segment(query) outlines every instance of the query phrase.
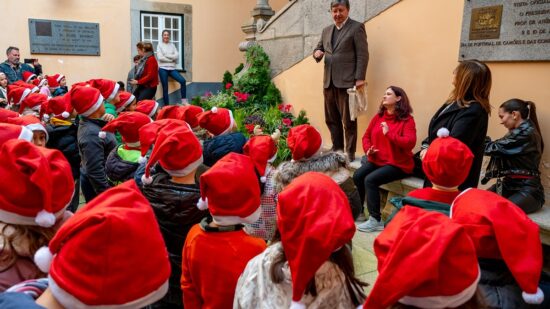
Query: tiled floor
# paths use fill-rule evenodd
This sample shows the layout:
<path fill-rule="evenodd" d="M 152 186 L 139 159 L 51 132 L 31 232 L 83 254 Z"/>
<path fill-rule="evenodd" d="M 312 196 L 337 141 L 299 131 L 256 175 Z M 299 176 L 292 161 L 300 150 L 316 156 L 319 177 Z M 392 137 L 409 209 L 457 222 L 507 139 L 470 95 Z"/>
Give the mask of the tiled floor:
<path fill-rule="evenodd" d="M 356 274 L 362 281 L 367 283 L 370 285 L 365 290 L 366 294 L 370 291 L 378 274 L 377 269 L 377 261 L 373 249 L 374 239 L 381 233 L 379 232 L 366 233 L 357 230 L 352 242 L 352 253 L 354 261 Z"/>

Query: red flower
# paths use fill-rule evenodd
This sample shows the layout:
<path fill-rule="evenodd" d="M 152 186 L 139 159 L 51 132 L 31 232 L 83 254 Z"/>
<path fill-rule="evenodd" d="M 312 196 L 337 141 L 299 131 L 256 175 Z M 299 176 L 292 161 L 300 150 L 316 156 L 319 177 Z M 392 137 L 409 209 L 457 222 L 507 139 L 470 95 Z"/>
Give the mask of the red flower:
<path fill-rule="evenodd" d="M 292 107 L 292 105 L 288 104 L 280 104 L 279 103 L 278 108 L 281 112 L 288 113 L 289 113 Z"/>
<path fill-rule="evenodd" d="M 246 93 L 234 92 L 234 96 L 236 97 L 236 100 L 238 103 L 245 102 L 247 101 L 250 95 Z"/>
<path fill-rule="evenodd" d="M 251 134 L 255 131 L 254 130 L 255 125 L 253 124 L 246 124 L 245 126 L 247 130 L 248 133 Z"/>
<path fill-rule="evenodd" d="M 285 118 L 282 119 L 283 124 L 287 126 L 288 127 L 289 127 L 293 124 L 292 123 L 291 119 Z"/>
<path fill-rule="evenodd" d="M 207 90 L 204 94 L 204 97 L 208 98 L 212 96 L 213 95 L 212 92 L 208 91 Z"/>
<path fill-rule="evenodd" d="M 232 83 L 226 83 L 225 88 L 225 89 L 229 89 L 233 86 Z"/>

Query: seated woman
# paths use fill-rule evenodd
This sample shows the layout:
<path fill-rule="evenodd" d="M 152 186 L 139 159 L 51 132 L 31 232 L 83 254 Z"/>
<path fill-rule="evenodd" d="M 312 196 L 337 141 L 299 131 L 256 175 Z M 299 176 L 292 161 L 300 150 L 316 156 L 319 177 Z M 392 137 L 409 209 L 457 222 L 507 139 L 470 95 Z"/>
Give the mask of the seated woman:
<path fill-rule="evenodd" d="M 461 191 L 471 187 L 476 188 L 478 185 L 483 157 L 484 140 L 487 133 L 488 121 L 491 109 L 489 98 L 492 82 L 492 75 L 488 65 L 476 60 L 467 60 L 459 63 L 453 72 L 454 77 L 452 83 L 454 87 L 448 99 L 439 109 L 431 119 L 428 130 L 428 137 L 422 141 L 422 150 L 419 156 L 423 159 L 428 147 L 437 136 L 437 131 L 441 128 L 448 128 L 450 136 L 459 140 L 468 146 L 474 155 L 474 159 L 467 178 L 459 187 Z M 430 182 L 426 179 L 423 187 L 430 187 Z"/>
<path fill-rule="evenodd" d="M 404 90 L 395 86 L 389 86 L 385 93 L 378 112 L 372 119 L 363 137 L 363 148 L 368 160 L 352 176 L 359 193 L 362 206 L 367 195 L 367 207 L 370 215 L 369 220 L 358 225 L 358 230 L 366 232 L 379 231 L 383 229 L 383 223 L 381 219 L 379 186 L 403 178 L 412 173 L 414 165 L 412 150 L 416 142 L 416 131 L 414 119 L 411 115 L 412 109 L 407 96 Z"/>
<path fill-rule="evenodd" d="M 298 177 L 279 194 L 277 207 L 278 223 L 278 230 L 271 245 L 262 253 L 251 259 L 238 280 L 233 304 L 233 308 L 329 308 L 334 309 L 355 308 L 364 301 L 363 287 L 368 286 L 356 278 L 349 244 L 355 232 L 355 226 L 349 207 L 341 207 L 347 204 L 346 195 L 329 176 L 316 172 L 308 172 Z M 295 224 L 307 222 L 307 224 Z"/>
<path fill-rule="evenodd" d="M 485 155 L 491 157 L 485 176 L 481 183 L 487 183 L 490 178 L 497 178 L 497 183 L 488 189 L 508 199 L 517 205 L 527 213 L 531 213 L 540 209 L 545 203 L 544 189 L 541 183 L 539 167 L 544 146 L 536 113 L 536 108 L 534 102 L 512 99 L 505 102 L 500 106 L 499 115 L 501 122 L 509 131 L 504 137 L 488 143 L 485 148 Z"/>

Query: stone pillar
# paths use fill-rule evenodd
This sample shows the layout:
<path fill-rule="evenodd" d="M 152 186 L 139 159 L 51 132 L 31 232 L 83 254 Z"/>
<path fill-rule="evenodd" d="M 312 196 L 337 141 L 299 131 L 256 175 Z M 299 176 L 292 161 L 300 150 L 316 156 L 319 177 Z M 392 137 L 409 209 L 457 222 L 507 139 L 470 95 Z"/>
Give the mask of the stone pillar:
<path fill-rule="evenodd" d="M 257 0 L 256 6 L 254 8 L 251 12 L 251 18 L 246 22 L 245 22 L 241 28 L 246 35 L 245 40 L 239 44 L 239 51 L 245 51 L 251 46 L 255 44 L 256 37 L 256 32 L 261 29 L 266 23 L 275 13 L 271 8 L 269 4 L 269 0 Z"/>

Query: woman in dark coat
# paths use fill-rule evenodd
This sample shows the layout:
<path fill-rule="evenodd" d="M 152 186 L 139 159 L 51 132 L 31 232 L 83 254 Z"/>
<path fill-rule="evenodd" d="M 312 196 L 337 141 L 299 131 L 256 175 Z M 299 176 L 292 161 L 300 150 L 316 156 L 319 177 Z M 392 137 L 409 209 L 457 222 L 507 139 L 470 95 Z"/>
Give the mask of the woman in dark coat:
<path fill-rule="evenodd" d="M 485 183 L 492 178 L 497 178 L 497 183 L 488 189 L 508 199 L 518 206 L 526 213 L 532 213 L 541 208 L 545 203 L 544 190 L 541 181 L 539 167 L 544 146 L 536 113 L 536 108 L 534 102 L 512 99 L 503 103 L 499 109 L 499 116 L 502 125 L 506 127 L 509 131 L 504 137 L 488 143 L 485 147 L 485 154 L 491 157 L 485 176 L 481 183 Z"/>
<path fill-rule="evenodd" d="M 478 186 L 484 151 L 484 143 L 488 127 L 488 120 L 490 112 L 489 96 L 492 82 L 491 72 L 487 65 L 477 60 L 468 60 L 460 63 L 454 71 L 454 88 L 447 101 L 443 104 L 432 118 L 430 122 L 427 138 L 423 140 L 420 155 L 421 160 L 429 145 L 437 136 L 437 131 L 441 128 L 447 128 L 451 136 L 461 141 L 468 146 L 474 155 L 474 160 L 468 176 L 464 182 L 459 186 L 460 190 Z M 431 185 L 427 179 L 423 186 L 427 187 Z"/>

